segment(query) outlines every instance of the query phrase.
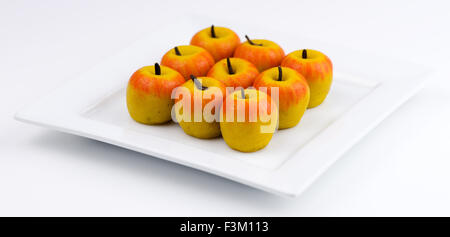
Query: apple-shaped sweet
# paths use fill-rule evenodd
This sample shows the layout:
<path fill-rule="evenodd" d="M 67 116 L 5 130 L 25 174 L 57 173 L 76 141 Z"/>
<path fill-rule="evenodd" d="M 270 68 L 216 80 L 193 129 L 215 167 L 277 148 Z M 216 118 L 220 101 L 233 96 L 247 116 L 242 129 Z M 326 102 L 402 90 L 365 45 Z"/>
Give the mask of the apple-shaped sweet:
<path fill-rule="evenodd" d="M 239 58 L 227 58 L 218 62 L 212 67 L 208 73 L 208 77 L 212 77 L 224 83 L 228 87 L 232 87 L 234 88 L 239 87 L 246 88 L 253 85 L 254 80 L 259 74 L 258 69 L 252 64 L 246 60 Z"/>
<path fill-rule="evenodd" d="M 261 39 L 257 39 L 251 40 L 246 34 L 247 41 L 243 43 L 237 47 L 234 53 L 234 57 L 246 59 L 257 67 L 260 72 L 273 67 L 280 66 L 281 62 L 285 56 L 283 49 L 276 43 L 268 40 Z"/>
<path fill-rule="evenodd" d="M 157 62 L 154 66 L 148 66 L 138 69 L 131 77 L 128 83 L 126 97 L 127 106 L 130 116 L 137 122 L 145 124 L 159 124 L 167 122 L 171 120 L 171 110 L 174 103 L 171 97 L 172 90 L 177 87 L 183 84 L 185 81 L 181 74 L 168 67 L 160 66 Z"/>
<path fill-rule="evenodd" d="M 217 137 L 220 136 L 219 114 L 220 108 L 226 96 L 226 87 L 222 82 L 210 77 L 197 77 L 190 75 L 191 79 L 187 81 L 180 87 L 176 89 L 175 102 L 174 111 L 175 109 L 175 116 L 177 121 L 185 133 L 191 136 L 204 139 Z"/>
<path fill-rule="evenodd" d="M 227 28 L 223 27 L 215 27 L 213 24 L 211 27 L 202 30 L 195 34 L 191 40 L 190 44 L 201 47 L 205 49 L 212 55 L 216 62 L 220 60 L 228 57 L 232 57 L 235 50 L 240 43 L 240 40 L 237 34 L 233 31 Z"/>
<path fill-rule="evenodd" d="M 167 52 L 163 57 L 161 61 L 162 65 L 169 67 L 177 71 L 187 80 L 189 80 L 189 76 L 193 75 L 197 77 L 201 76 L 205 76 L 209 70 L 214 64 L 215 62 L 213 58 L 210 53 L 201 47 L 189 45 L 175 47 Z"/>
<path fill-rule="evenodd" d="M 280 66 L 292 68 L 304 76 L 307 81 L 310 88 L 311 96 L 308 108 L 312 108 L 317 106 L 321 104 L 325 99 L 330 89 L 332 81 L 333 68 L 331 60 L 324 54 L 318 51 L 310 49 L 305 49 L 292 52 L 285 57 Z"/>
<path fill-rule="evenodd" d="M 254 86 L 255 88 L 260 90 L 264 88 L 266 89 L 268 94 L 275 100 L 276 100 L 273 90 L 273 88 L 278 88 L 279 110 L 279 129 L 283 129 L 292 127 L 298 124 L 308 105 L 310 97 L 310 91 L 307 83 L 303 76 L 294 70 L 289 68 L 279 66 L 274 68 L 269 69 L 263 72 L 255 79 Z"/>
<path fill-rule="evenodd" d="M 221 108 L 220 113 L 220 127 L 222 135 L 227 145 L 233 149 L 243 152 L 253 152 L 261 149 L 268 145 L 276 129 L 278 118 L 278 113 L 276 103 L 265 93 L 254 88 L 242 89 L 237 90 L 227 96 L 224 103 Z"/>

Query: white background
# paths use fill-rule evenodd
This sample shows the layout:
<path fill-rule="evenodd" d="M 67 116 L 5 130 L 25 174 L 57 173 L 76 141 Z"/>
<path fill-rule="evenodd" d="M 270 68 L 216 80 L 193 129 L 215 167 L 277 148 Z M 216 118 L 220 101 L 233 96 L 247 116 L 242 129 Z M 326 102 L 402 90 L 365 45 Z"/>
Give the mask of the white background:
<path fill-rule="evenodd" d="M 445 1 L 258 1 L 109 1 L 10 1 L 0 0 L 0 215 L 65 216 L 179 216 L 217 215 L 260 216 L 385 216 L 450 215 L 450 43 L 450 5 Z M 255 22 L 289 31 L 301 31 L 310 38 L 315 38 L 363 51 L 404 59 L 434 68 L 436 72 L 424 89 L 396 111 L 337 162 L 301 196 L 295 199 L 286 199 L 195 170 L 106 144 L 13 121 L 13 114 L 20 108 L 70 80 L 157 27 L 170 17 L 182 20 L 187 14 L 198 14 Z M 214 22 L 204 22 L 206 27 Z"/>

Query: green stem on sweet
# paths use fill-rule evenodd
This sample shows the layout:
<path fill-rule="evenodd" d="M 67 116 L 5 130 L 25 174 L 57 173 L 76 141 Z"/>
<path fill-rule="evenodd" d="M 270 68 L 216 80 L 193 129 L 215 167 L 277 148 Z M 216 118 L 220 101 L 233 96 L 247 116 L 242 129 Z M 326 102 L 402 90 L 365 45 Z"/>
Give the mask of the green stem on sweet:
<path fill-rule="evenodd" d="M 278 66 L 278 81 L 282 81 L 282 70 L 281 66 Z"/>
<path fill-rule="evenodd" d="M 212 25 L 211 28 L 211 34 L 212 38 L 217 38 L 216 34 L 215 33 L 214 25 Z"/>
<path fill-rule="evenodd" d="M 159 64 L 157 63 L 156 62 L 154 66 L 155 70 L 155 75 L 161 75 L 161 69 Z"/>
<path fill-rule="evenodd" d="M 304 49 L 302 51 L 302 57 L 303 59 L 307 59 L 307 51 L 308 50 Z"/>
<path fill-rule="evenodd" d="M 177 56 L 181 56 L 181 54 L 178 48 L 179 47 L 174 47 L 175 53 Z"/>
<path fill-rule="evenodd" d="M 245 37 L 249 43 L 249 44 L 257 46 L 262 46 L 262 44 L 257 44 L 250 40 L 250 39 L 246 34 Z"/>
<path fill-rule="evenodd" d="M 245 96 L 245 92 L 243 88 L 240 89 L 241 93 L 241 98 L 243 99 L 247 98 Z"/>
<path fill-rule="evenodd" d="M 194 75 L 190 75 L 190 78 L 193 80 L 194 84 L 197 88 L 197 89 L 201 90 L 205 90 L 209 87 L 204 87 L 201 83 Z"/>
<path fill-rule="evenodd" d="M 231 64 L 229 56 L 227 59 L 227 64 L 228 72 L 229 74 L 233 74 L 236 72 L 234 72 L 232 67 Z"/>

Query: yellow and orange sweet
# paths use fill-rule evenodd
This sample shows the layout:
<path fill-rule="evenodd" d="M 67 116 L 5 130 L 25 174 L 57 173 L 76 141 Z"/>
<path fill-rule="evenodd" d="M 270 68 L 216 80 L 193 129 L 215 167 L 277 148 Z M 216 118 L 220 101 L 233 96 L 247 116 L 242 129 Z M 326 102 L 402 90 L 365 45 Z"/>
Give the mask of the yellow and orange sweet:
<path fill-rule="evenodd" d="M 266 88 L 268 95 L 275 99 L 272 90 L 274 88 L 278 88 L 279 110 L 279 129 L 284 129 L 296 126 L 298 124 L 307 108 L 310 98 L 310 91 L 307 83 L 303 76 L 294 70 L 289 68 L 281 67 L 275 67 L 267 70 L 260 74 L 254 83 L 254 88 L 259 89 Z"/>
<path fill-rule="evenodd" d="M 156 63 L 155 66 L 149 66 L 143 67 L 134 72 L 128 83 L 127 90 L 126 99 L 128 111 L 131 117 L 137 122 L 145 124 L 159 124 L 167 122 L 171 120 L 171 110 L 174 103 L 171 97 L 172 90 L 185 82 L 184 78 L 176 71 L 168 67 L 162 66 Z"/>
<path fill-rule="evenodd" d="M 212 67 L 208 73 L 208 77 L 212 77 L 224 83 L 227 87 L 231 87 L 235 88 L 238 87 L 247 88 L 253 85 L 254 80 L 259 74 L 258 69 L 251 63 L 246 60 L 239 58 L 227 58 L 218 62 Z"/>
<path fill-rule="evenodd" d="M 261 149 L 268 145 L 275 131 L 278 120 L 278 112 L 275 102 L 265 93 L 253 88 L 245 89 L 237 90 L 227 96 L 225 101 L 220 110 L 220 127 L 222 135 L 227 145 L 233 149 L 243 152 L 253 152 Z M 257 107 L 256 111 L 251 109 Z M 252 102 L 255 106 L 252 106 Z"/>
<path fill-rule="evenodd" d="M 189 80 L 190 75 L 193 75 L 197 77 L 205 76 L 209 70 L 214 64 L 215 62 L 213 58 L 209 52 L 202 48 L 197 46 L 187 45 L 175 47 L 167 52 L 163 57 L 161 61 L 162 65 L 169 67 L 179 72 L 185 79 L 185 80 Z"/>
<path fill-rule="evenodd" d="M 238 36 L 235 32 L 230 29 L 223 27 L 216 27 L 213 25 L 209 28 L 203 29 L 194 35 L 191 40 L 190 44 L 201 47 L 207 50 L 213 57 L 216 62 L 228 57 L 232 57 L 235 50 L 240 44 L 240 40 Z"/>
<path fill-rule="evenodd" d="M 324 101 L 328 94 L 332 83 L 333 67 L 331 60 L 324 54 L 316 50 L 308 49 L 300 50 L 292 52 L 285 57 L 281 64 L 283 67 L 287 67 L 291 68 L 295 70 L 304 76 L 308 83 L 311 92 L 311 96 L 308 108 L 312 108 L 318 106 Z"/>
<path fill-rule="evenodd" d="M 180 87 L 176 90 L 184 90 L 184 93 L 180 93 L 181 96 L 175 99 L 175 110 L 178 110 L 177 106 L 182 106 L 180 115 L 176 113 L 178 123 L 185 133 L 191 136 L 204 139 L 213 138 L 220 136 L 220 129 L 218 116 L 218 112 L 226 96 L 226 87 L 222 82 L 210 77 L 199 77 L 191 76 L 191 79 L 187 81 Z M 190 111 L 190 116 L 185 113 L 187 104 L 185 103 L 189 103 Z M 200 108 L 196 110 L 196 104 Z M 183 96 L 187 96 L 187 98 L 183 98 Z"/>
<path fill-rule="evenodd" d="M 245 36 L 247 41 L 238 46 L 234 54 L 234 57 L 246 59 L 257 67 L 260 72 L 273 67 L 279 66 L 285 56 L 283 49 L 277 44 L 269 40 L 260 39 L 256 39 L 250 40 L 249 36 Z"/>

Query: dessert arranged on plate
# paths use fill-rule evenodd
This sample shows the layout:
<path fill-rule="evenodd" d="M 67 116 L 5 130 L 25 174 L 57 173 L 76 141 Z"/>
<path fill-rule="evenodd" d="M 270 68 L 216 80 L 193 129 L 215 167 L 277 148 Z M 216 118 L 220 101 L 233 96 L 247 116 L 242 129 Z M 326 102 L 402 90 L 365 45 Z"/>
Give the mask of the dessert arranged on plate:
<path fill-rule="evenodd" d="M 222 136 L 227 145 L 233 149 L 243 152 L 254 152 L 267 146 L 276 130 L 294 127 L 299 123 L 306 110 L 320 105 L 325 99 L 330 89 L 332 81 L 332 63 L 326 55 L 316 50 L 308 49 L 298 49 L 286 55 L 282 48 L 273 41 L 262 39 L 251 39 L 246 35 L 246 40 L 242 44 L 237 34 L 228 28 L 211 26 L 198 32 L 193 36 L 189 45 L 176 46 L 165 53 L 160 62 L 150 66 L 144 66 L 133 73 L 128 83 L 126 99 L 129 115 L 136 121 L 143 124 L 154 125 L 166 123 L 172 120 L 180 125 L 181 129 L 190 136 L 202 139 L 208 139 Z"/>

